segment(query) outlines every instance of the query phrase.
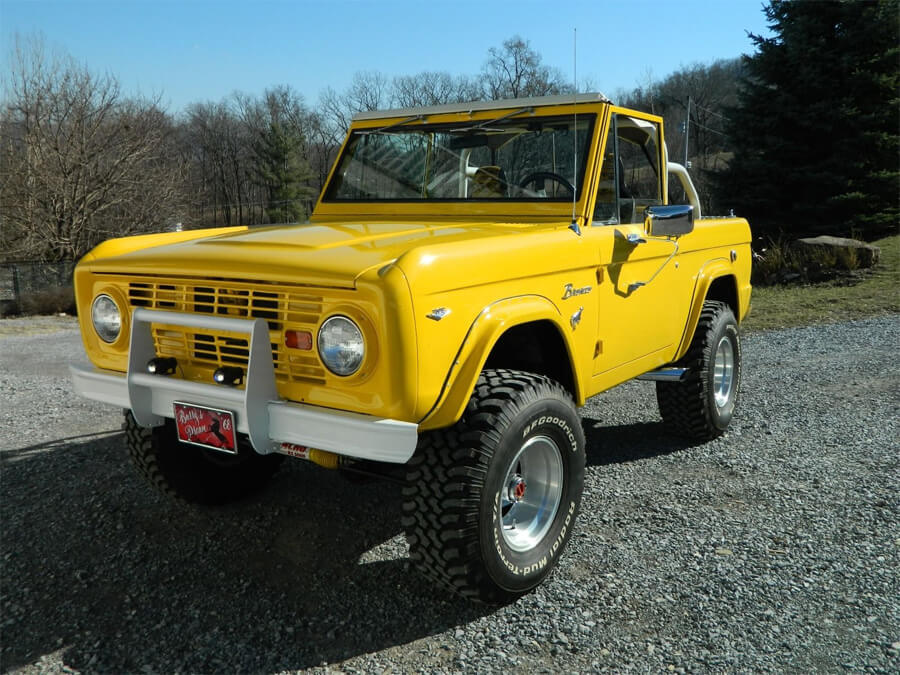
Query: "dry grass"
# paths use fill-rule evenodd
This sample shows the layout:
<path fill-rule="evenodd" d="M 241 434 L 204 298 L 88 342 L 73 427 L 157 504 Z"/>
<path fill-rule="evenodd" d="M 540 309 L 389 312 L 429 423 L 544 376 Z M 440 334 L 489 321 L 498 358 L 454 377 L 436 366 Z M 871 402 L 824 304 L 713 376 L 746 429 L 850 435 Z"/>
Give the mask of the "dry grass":
<path fill-rule="evenodd" d="M 9 318 L 0 319 L 0 338 L 15 336 L 45 335 L 63 330 L 78 328 L 78 319 L 72 316 L 35 316 L 31 317 Z"/>
<path fill-rule="evenodd" d="M 751 314 L 743 324 L 746 331 L 756 331 L 854 319 L 900 312 L 900 236 L 893 236 L 875 242 L 881 249 L 881 259 L 873 269 L 824 283 L 805 285 L 760 287 L 754 288 Z"/>
<path fill-rule="evenodd" d="M 798 248 L 796 244 L 782 237 L 768 242 L 766 246 L 758 250 L 754 250 L 753 284 L 758 287 L 774 285 L 780 283 L 815 283 L 834 279 L 870 264 L 862 259 L 857 249 L 846 247 L 820 247 Z"/>
<path fill-rule="evenodd" d="M 19 303 L 12 301 L 0 301 L 0 317 L 20 316 L 35 316 L 65 314 L 75 315 L 77 312 L 73 286 L 53 286 L 43 290 L 25 294 Z"/>
<path fill-rule="evenodd" d="M 64 286 L 62 287 L 53 287 L 37 292 L 32 293 L 24 296 L 21 303 L 21 313 L 25 315 L 50 315 L 63 313 L 76 314 L 74 291 L 72 286 Z"/>

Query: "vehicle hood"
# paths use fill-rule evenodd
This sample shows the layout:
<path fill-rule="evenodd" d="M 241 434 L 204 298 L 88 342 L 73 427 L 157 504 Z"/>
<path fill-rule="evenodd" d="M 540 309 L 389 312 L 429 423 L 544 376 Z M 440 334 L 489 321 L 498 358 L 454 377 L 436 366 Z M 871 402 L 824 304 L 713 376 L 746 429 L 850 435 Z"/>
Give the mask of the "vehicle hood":
<path fill-rule="evenodd" d="M 238 278 L 263 278 L 268 280 L 319 286 L 353 288 L 359 276 L 368 270 L 395 261 L 409 251 L 436 244 L 513 235 L 538 226 L 531 224 L 500 224 L 444 223 L 433 224 L 341 222 L 258 228 L 231 228 L 213 231 L 209 236 L 194 232 L 199 238 L 173 241 L 165 235 L 149 236 L 134 249 L 122 244 L 129 239 L 116 240 L 119 244 L 100 245 L 85 260 L 94 272 Z"/>

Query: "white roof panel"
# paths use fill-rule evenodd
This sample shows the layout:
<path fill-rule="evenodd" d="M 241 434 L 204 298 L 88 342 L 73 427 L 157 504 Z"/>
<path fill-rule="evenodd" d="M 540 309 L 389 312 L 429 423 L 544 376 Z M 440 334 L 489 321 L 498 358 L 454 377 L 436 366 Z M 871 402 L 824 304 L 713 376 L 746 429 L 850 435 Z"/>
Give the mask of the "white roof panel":
<path fill-rule="evenodd" d="M 605 95 L 599 92 L 572 94 L 500 100 L 467 102 L 399 109 L 360 112 L 353 116 L 353 121 L 359 121 L 419 115 L 433 115 L 451 113 L 468 113 L 487 110 L 568 105 L 575 103 L 603 103 L 612 102 Z"/>

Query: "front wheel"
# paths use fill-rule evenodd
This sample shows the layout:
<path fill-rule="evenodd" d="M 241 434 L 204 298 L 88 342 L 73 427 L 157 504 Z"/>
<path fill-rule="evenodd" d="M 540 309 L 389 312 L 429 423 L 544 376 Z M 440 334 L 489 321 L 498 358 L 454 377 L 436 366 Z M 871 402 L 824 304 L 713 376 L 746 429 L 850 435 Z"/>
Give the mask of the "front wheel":
<path fill-rule="evenodd" d="M 275 472 L 283 459 L 281 455 L 259 455 L 245 442 L 241 442 L 235 456 L 178 441 L 174 421 L 168 418 L 162 426 L 147 429 L 138 425 L 131 412 L 127 410 L 123 427 L 132 462 L 149 483 L 165 495 L 177 501 L 203 505 L 220 505 L 238 500 L 261 489 Z"/>
<path fill-rule="evenodd" d="M 688 351 L 677 365 L 689 369 L 686 378 L 679 382 L 656 382 L 657 398 L 662 419 L 685 436 L 698 440 L 710 440 L 722 434 L 731 422 L 737 403 L 741 378 L 741 345 L 737 322 L 730 308 L 725 302 L 706 301 L 703 306 L 696 330 Z"/>
<path fill-rule="evenodd" d="M 557 562 L 569 538 L 580 506 L 585 460 L 585 443 L 580 421 L 570 396 L 560 385 L 544 377 L 516 371 L 486 370 L 481 376 L 462 419 L 453 427 L 423 434 L 418 451 L 409 465 L 408 486 L 404 491 L 404 523 L 413 562 L 430 579 L 460 595 L 488 603 L 509 602 L 539 585 Z"/>

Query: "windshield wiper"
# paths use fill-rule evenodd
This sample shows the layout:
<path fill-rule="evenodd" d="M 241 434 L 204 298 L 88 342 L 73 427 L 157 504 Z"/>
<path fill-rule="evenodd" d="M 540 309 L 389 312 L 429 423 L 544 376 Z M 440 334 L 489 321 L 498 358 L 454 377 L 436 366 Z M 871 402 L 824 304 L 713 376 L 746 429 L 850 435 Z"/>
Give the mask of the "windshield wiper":
<path fill-rule="evenodd" d="M 390 129 L 415 121 L 423 121 L 427 119 L 427 115 L 414 115 L 394 123 L 372 130 L 364 130 L 358 131 L 359 135 L 366 135 L 382 133 Z"/>
<path fill-rule="evenodd" d="M 484 128 L 494 123 L 514 117 L 523 113 L 529 113 L 533 112 L 533 107 L 524 107 L 507 114 L 496 118 L 484 121 L 476 125 L 453 129 L 450 130 L 451 133 L 466 132 L 480 130 L 484 130 Z"/>

